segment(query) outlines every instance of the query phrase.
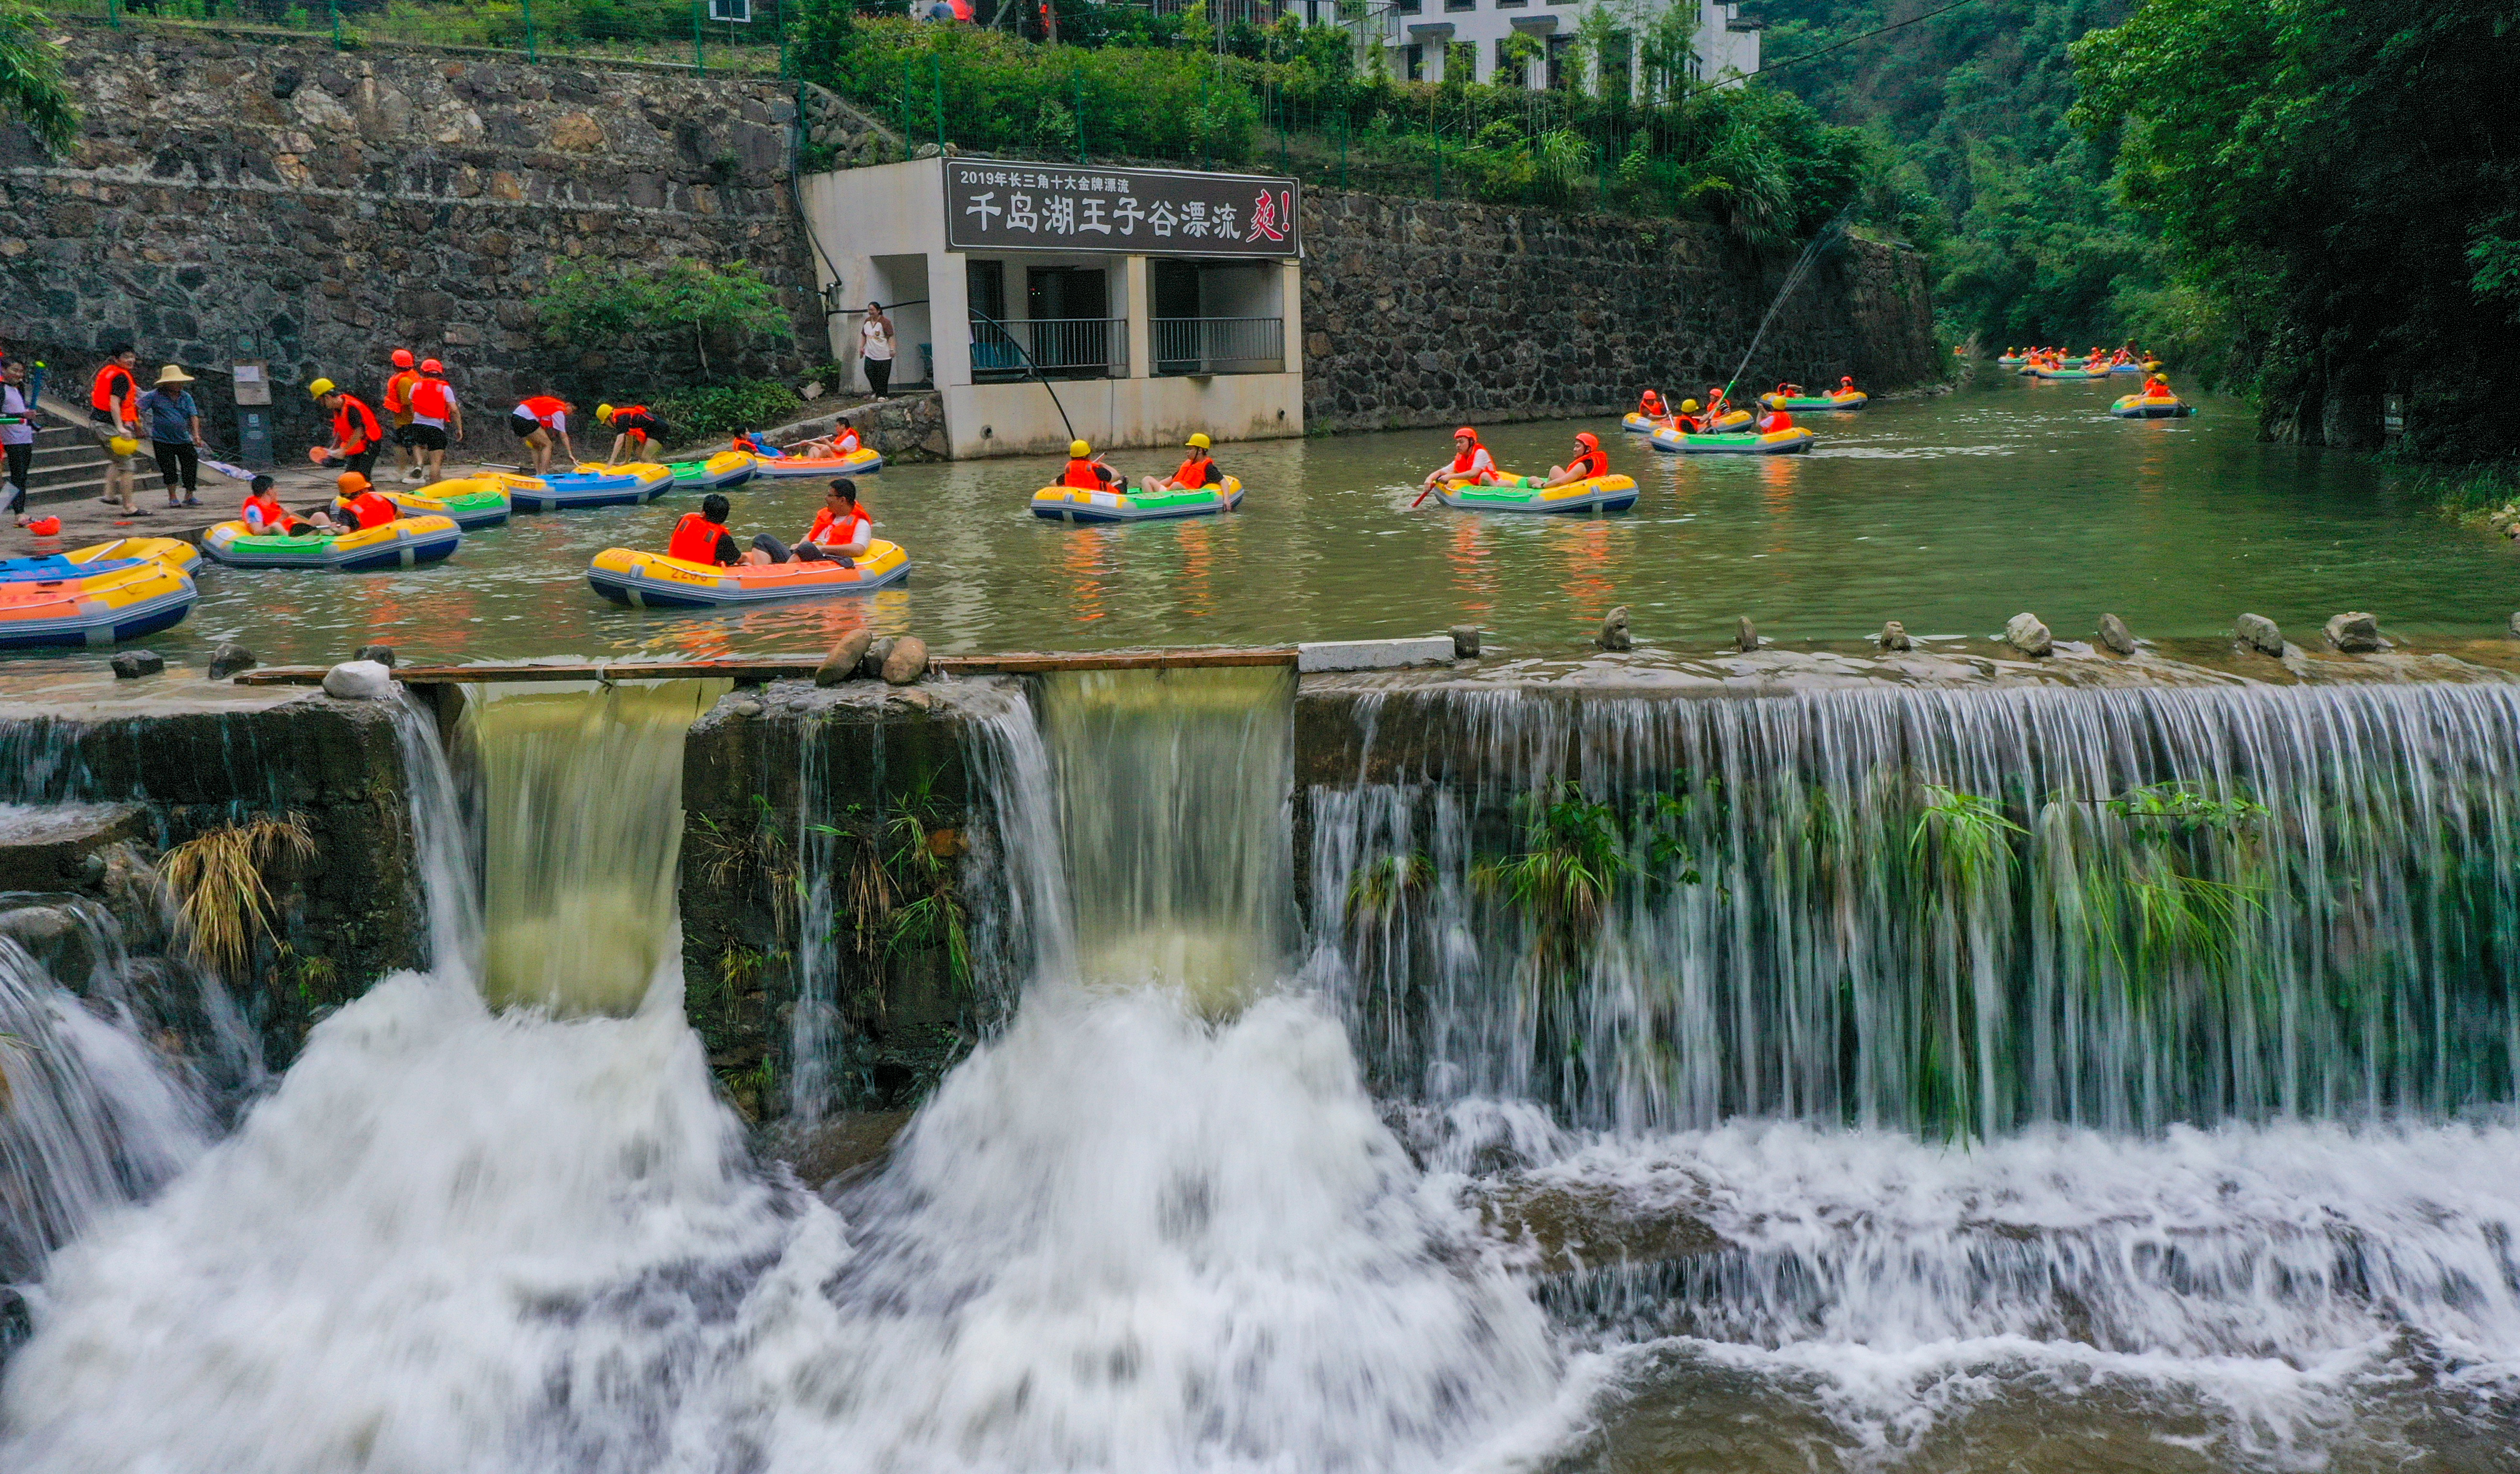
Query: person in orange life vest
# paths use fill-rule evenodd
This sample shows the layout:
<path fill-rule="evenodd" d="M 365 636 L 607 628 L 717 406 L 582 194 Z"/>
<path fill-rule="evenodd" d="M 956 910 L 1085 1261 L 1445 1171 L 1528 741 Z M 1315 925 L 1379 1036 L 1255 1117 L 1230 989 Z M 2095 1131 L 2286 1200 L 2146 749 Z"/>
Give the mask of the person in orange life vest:
<path fill-rule="evenodd" d="M 1185 443 L 1189 452 L 1184 461 L 1170 477 L 1150 476 L 1144 478 L 1142 484 L 1144 491 L 1149 494 L 1222 486 L 1224 477 L 1211 455 L 1212 440 L 1205 433 L 1192 434 Z"/>
<path fill-rule="evenodd" d="M 331 515 L 320 509 L 313 511 L 307 519 L 301 519 L 286 509 L 273 493 L 274 482 L 269 475 L 257 475 L 251 480 L 241 517 L 252 532 L 269 535 L 311 536 L 335 530 Z"/>
<path fill-rule="evenodd" d="M 788 550 L 767 534 L 757 534 L 750 549 L 740 548 L 726 524 L 732 505 L 723 494 L 712 492 L 704 498 L 699 512 L 686 514 L 675 526 L 668 543 L 667 557 L 715 567 L 755 566 L 788 561 Z"/>
<path fill-rule="evenodd" d="M 1855 382 L 1851 375 L 1842 376 L 1836 392 L 1840 395 L 1852 393 L 1856 392 Z"/>
<path fill-rule="evenodd" d="M 1711 386 L 1708 392 L 1703 423 L 1707 431 L 1714 432 L 1719 423 L 1732 408 L 1725 388 L 1718 386 Z"/>
<path fill-rule="evenodd" d="M 835 458 L 855 452 L 863 444 L 855 426 L 843 421 L 837 423 L 832 434 L 794 443 L 783 454 L 805 458 Z"/>
<path fill-rule="evenodd" d="M 616 437 L 607 462 L 607 466 L 620 464 L 625 452 L 645 452 L 652 442 L 659 442 L 671 437 L 671 428 L 643 405 L 620 407 L 601 403 L 596 412 L 597 421 L 615 429 Z"/>
<path fill-rule="evenodd" d="M 1804 395 L 1807 392 L 1805 388 L 1799 384 L 1780 382 L 1774 392 L 1779 397 L 1792 397 Z"/>
<path fill-rule="evenodd" d="M 338 459 L 346 469 L 365 476 L 372 470 L 382 445 L 383 432 L 377 415 L 365 402 L 346 392 L 329 379 L 318 378 L 308 386 L 310 394 L 332 418 L 332 440 L 326 451 L 326 459 Z"/>
<path fill-rule="evenodd" d="M 1777 409 L 1757 417 L 1753 427 L 1762 435 L 1792 429 L 1795 424 L 1790 413 L 1782 409 Z"/>
<path fill-rule="evenodd" d="M 1565 467 L 1552 467 L 1544 485 L 1554 486 L 1605 476 L 1609 473 L 1607 458 L 1595 435 L 1586 431 L 1575 436 L 1575 455 Z"/>
<path fill-rule="evenodd" d="M 556 449 L 564 451 L 570 464 L 574 464 L 577 459 L 568 432 L 568 416 L 575 411 L 573 403 L 548 394 L 527 396 L 512 408 L 508 422 L 510 431 L 534 453 L 534 474 L 538 476 L 548 473 Z"/>
<path fill-rule="evenodd" d="M 1670 413 L 1658 392 L 1650 388 L 1642 392 L 1637 412 L 1650 420 L 1661 421 L 1668 419 Z"/>
<path fill-rule="evenodd" d="M 1429 474 L 1423 482 L 1424 488 L 1431 489 L 1442 483 L 1461 482 L 1481 485 L 1500 484 L 1504 479 L 1498 472 L 1493 456 L 1480 442 L 1474 428 L 1463 426 L 1455 431 L 1455 454 L 1453 459 Z"/>
<path fill-rule="evenodd" d="M 1088 442 L 1082 439 L 1071 441 L 1068 463 L 1063 471 L 1059 484 L 1069 487 L 1093 490 L 1122 490 L 1126 484 L 1106 465 L 1094 456 Z"/>
<path fill-rule="evenodd" d="M 2174 392 L 2164 376 L 2156 372 L 2147 375 L 2143 382 L 2140 392 L 2145 397 L 2174 397 Z"/>
<path fill-rule="evenodd" d="M 1671 418 L 1671 426 L 1684 434 L 1697 434 L 1703 427 L 1703 422 L 1698 418 L 1699 402 L 1692 398 L 1682 401 L 1679 412 Z"/>
<path fill-rule="evenodd" d="M 460 442 L 466 436 L 461 410 L 440 361 L 430 357 L 418 365 L 422 379 L 410 395 L 413 420 L 410 430 L 415 454 L 424 471 L 426 483 L 443 480 L 445 455 L 451 441 Z"/>
<path fill-rule="evenodd" d="M 756 534 L 744 561 L 777 564 L 829 561 L 850 568 L 872 543 L 872 521 L 858 501 L 854 482 L 836 478 L 829 484 L 823 507 L 804 535 L 792 550 L 768 533 Z"/>
<path fill-rule="evenodd" d="M 395 446 L 402 479 L 407 482 L 419 480 L 424 474 L 410 433 L 413 416 L 410 406 L 411 394 L 421 381 L 413 351 L 408 348 L 397 348 L 390 354 L 394 371 L 384 383 L 381 405 L 388 423 L 388 440 Z"/>
<path fill-rule="evenodd" d="M 92 382 L 90 421 L 101 443 L 114 437 L 139 438 L 136 428 L 139 422 L 136 349 L 128 344 L 118 344 L 108 349 L 106 361 L 98 370 Z M 134 473 L 130 457 L 109 455 L 102 503 L 119 503 L 127 510 L 134 510 Z"/>
<path fill-rule="evenodd" d="M 345 472 L 337 481 L 338 493 L 333 518 L 344 530 L 370 529 L 393 522 L 404 515 L 401 509 L 375 489 L 367 477 L 359 472 Z"/>

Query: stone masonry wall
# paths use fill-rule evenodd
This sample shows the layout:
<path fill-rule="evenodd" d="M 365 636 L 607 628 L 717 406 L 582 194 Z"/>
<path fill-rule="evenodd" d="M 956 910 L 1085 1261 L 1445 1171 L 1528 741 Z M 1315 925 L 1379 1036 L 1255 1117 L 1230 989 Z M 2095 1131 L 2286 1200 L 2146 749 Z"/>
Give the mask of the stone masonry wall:
<path fill-rule="evenodd" d="M 0 340 L 49 355 L 57 388 L 81 394 L 101 347 L 132 340 L 147 365 L 188 364 L 217 443 L 232 434 L 225 367 L 237 357 L 268 357 L 284 448 L 316 431 L 305 383 L 328 376 L 374 395 L 394 345 L 444 358 L 480 440 L 519 394 L 553 390 L 579 400 L 644 397 L 685 381 L 698 367 L 688 329 L 630 344 L 547 345 L 528 302 L 559 269 L 646 272 L 676 256 L 753 263 L 780 291 L 795 333 L 710 347 L 719 374 L 794 375 L 825 354 L 811 257 L 787 183 L 794 100 L 780 81 L 490 60 L 417 50 L 363 51 L 173 34 L 65 27 L 68 71 L 86 115 L 85 136 L 69 158 L 48 158 L 16 122 L 0 123 Z"/>
<path fill-rule="evenodd" d="M 1677 398 L 1730 379 L 1792 260 L 1756 261 L 1710 226 L 1319 190 L 1305 197 L 1304 362 L 1307 425 L 1332 431 L 1596 414 L 1632 408 L 1642 388 L 1656 387 Z M 1893 390 L 1940 380 L 1945 365 L 1934 336 L 1926 263 L 1915 252 L 1851 239 L 1822 262 L 1784 304 L 1742 383 L 1761 390 L 1781 379 L 1817 386 L 1850 373 L 1868 391 Z"/>

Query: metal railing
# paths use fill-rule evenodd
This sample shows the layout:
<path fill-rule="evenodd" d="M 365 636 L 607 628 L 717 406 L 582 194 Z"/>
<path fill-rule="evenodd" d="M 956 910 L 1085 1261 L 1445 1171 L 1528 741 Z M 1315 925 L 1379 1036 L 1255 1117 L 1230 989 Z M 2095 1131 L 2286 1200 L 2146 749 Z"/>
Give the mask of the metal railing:
<path fill-rule="evenodd" d="M 1283 372 L 1284 366 L 1284 333 L 1282 317 L 1247 317 L 1156 318 L 1150 322 L 1153 373 L 1156 377 Z"/>
<path fill-rule="evenodd" d="M 976 383 L 1025 378 L 1028 366 L 1046 378 L 1086 378 L 1126 377 L 1128 372 L 1128 335 L 1126 318 L 1075 318 L 1071 319 L 1037 319 L 972 324 L 970 347 L 973 376 Z"/>

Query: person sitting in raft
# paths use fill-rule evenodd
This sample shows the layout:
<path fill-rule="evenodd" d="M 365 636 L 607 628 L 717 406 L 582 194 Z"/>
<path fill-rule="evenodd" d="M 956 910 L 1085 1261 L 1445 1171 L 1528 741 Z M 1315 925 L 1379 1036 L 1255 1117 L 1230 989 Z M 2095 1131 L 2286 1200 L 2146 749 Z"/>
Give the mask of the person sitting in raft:
<path fill-rule="evenodd" d="M 1192 491 L 1211 486 L 1221 487 L 1224 477 L 1210 453 L 1212 438 L 1204 433 L 1195 433 L 1185 442 L 1189 455 L 1171 477 L 1148 476 L 1142 480 L 1143 492 L 1149 494 L 1177 491 Z"/>
<path fill-rule="evenodd" d="M 1575 455 L 1565 467 L 1552 467 L 1544 485 L 1552 487 L 1605 476 L 1609 471 L 1606 454 L 1601 448 L 1596 436 L 1588 431 L 1575 435 Z"/>
<path fill-rule="evenodd" d="M 1652 388 L 1642 392 L 1637 412 L 1650 420 L 1661 422 L 1670 419 L 1670 412 L 1661 395 Z"/>
<path fill-rule="evenodd" d="M 726 524 L 732 505 L 723 494 L 712 492 L 705 497 L 698 512 L 686 514 L 675 526 L 668 543 L 667 557 L 716 567 L 762 566 L 798 561 L 822 561 L 827 555 L 825 547 L 816 540 L 816 533 L 832 534 L 825 522 L 819 519 L 804 544 L 792 551 L 769 533 L 756 534 L 749 548 L 739 547 Z M 838 482 L 827 496 L 826 512 L 838 493 Z M 853 486 L 848 500 L 854 504 Z"/>
<path fill-rule="evenodd" d="M 807 439 L 788 447 L 786 454 L 808 459 L 835 458 L 851 454 L 861 448 L 862 442 L 859 433 L 854 426 L 843 421 L 838 423 L 830 436 Z"/>
<path fill-rule="evenodd" d="M 1078 489 L 1125 491 L 1126 482 L 1094 455 L 1088 442 L 1077 438 L 1069 447 L 1069 460 L 1061 475 L 1060 485 Z"/>
<path fill-rule="evenodd" d="M 2168 397 L 2176 397 L 2174 392 L 2164 376 L 2157 371 L 2146 375 L 2141 387 L 2140 394 L 2145 397 L 2163 398 Z"/>
<path fill-rule="evenodd" d="M 1444 482 L 1463 482 L 1479 485 L 1495 484 L 1504 481 L 1490 452 L 1481 444 L 1474 428 L 1463 426 L 1455 431 L 1456 453 L 1453 459 L 1429 474 L 1422 484 L 1429 489 Z"/>
<path fill-rule="evenodd" d="M 1702 427 L 1702 421 L 1698 418 L 1699 402 L 1691 397 L 1683 401 L 1678 413 L 1671 417 L 1669 424 L 1683 434 L 1697 434 Z"/>
<path fill-rule="evenodd" d="M 740 431 L 731 441 L 731 449 L 770 459 L 787 459 L 787 453 L 750 431 Z"/>
<path fill-rule="evenodd" d="M 791 551 L 768 533 L 758 534 L 746 561 L 754 561 L 755 555 L 763 555 L 763 561 L 775 564 L 831 561 L 842 567 L 853 567 L 857 557 L 864 554 L 872 542 L 872 520 L 858 500 L 854 482 L 840 477 L 828 484 L 824 505 L 802 538 Z"/>
<path fill-rule="evenodd" d="M 1790 413 L 1780 407 L 1760 415 L 1754 423 L 1754 430 L 1763 435 L 1793 429 L 1795 423 Z"/>
<path fill-rule="evenodd" d="M 1776 388 L 1775 394 L 1779 397 L 1797 397 L 1807 393 L 1805 387 L 1798 384 L 1780 382 Z"/>
<path fill-rule="evenodd" d="M 248 496 L 243 505 L 242 519 L 254 534 L 299 536 L 320 535 L 324 530 L 313 522 L 299 519 L 286 509 L 272 493 L 275 484 L 271 476 L 255 475 L 249 484 Z"/>
<path fill-rule="evenodd" d="M 1842 376 L 1835 392 L 1840 395 L 1852 394 L 1857 392 L 1855 382 L 1851 375 Z"/>
<path fill-rule="evenodd" d="M 642 459 L 652 442 L 661 442 L 670 437 L 671 429 L 644 405 L 618 407 L 608 404 L 600 404 L 596 412 L 597 421 L 616 430 L 616 436 L 606 464 L 609 466 L 620 464 L 626 451 L 636 460 Z"/>
<path fill-rule="evenodd" d="M 337 495 L 330 519 L 338 530 L 345 531 L 369 529 L 385 525 L 403 517 L 402 509 L 375 490 L 368 477 L 356 472 L 346 472 L 337 480 Z"/>

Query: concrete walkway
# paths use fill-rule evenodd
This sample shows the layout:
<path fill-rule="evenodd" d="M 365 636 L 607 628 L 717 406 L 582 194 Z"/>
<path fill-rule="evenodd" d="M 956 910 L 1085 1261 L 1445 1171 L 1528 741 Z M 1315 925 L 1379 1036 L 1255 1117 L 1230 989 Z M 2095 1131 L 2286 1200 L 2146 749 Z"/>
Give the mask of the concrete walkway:
<path fill-rule="evenodd" d="M 8 536 L 7 557 L 81 547 L 122 536 L 175 536 L 198 542 L 202 532 L 213 525 L 239 518 L 248 485 L 203 468 L 200 477 L 197 507 L 169 507 L 155 464 L 142 463 L 134 502 L 148 514 L 135 517 L 91 496 L 31 506 L 32 516 L 60 516 L 64 526 L 59 536 L 39 539 L 23 530 L 0 523 L 0 533 Z M 278 497 L 293 511 L 317 505 L 333 496 L 339 470 L 319 468 L 302 461 L 273 470 Z M 458 461 L 451 454 L 445 470 L 449 479 L 488 470 L 514 470 L 513 463 Z M 383 490 L 419 490 L 421 484 L 396 479 L 391 467 L 381 460 L 377 484 Z"/>

